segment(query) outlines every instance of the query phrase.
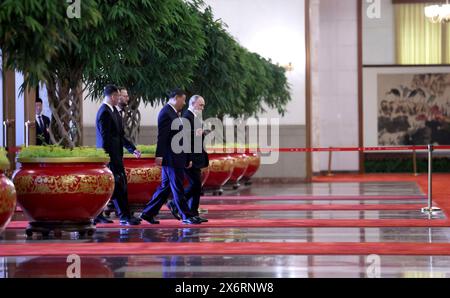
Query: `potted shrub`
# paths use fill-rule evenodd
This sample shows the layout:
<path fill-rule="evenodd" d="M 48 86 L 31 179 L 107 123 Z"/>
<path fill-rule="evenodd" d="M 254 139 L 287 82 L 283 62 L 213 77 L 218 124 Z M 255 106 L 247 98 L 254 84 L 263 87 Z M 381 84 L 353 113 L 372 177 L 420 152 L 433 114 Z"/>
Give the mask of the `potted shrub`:
<path fill-rule="evenodd" d="M 253 177 L 260 167 L 261 163 L 261 159 L 257 151 L 258 146 L 254 144 L 248 144 L 250 145 L 246 145 L 246 148 L 245 153 L 247 157 L 248 161 L 248 166 L 244 174 L 242 179 L 245 183 L 246 185 L 250 185 L 251 183 L 250 179 Z"/>
<path fill-rule="evenodd" d="M 13 183 L 8 178 L 5 174 L 4 171 L 8 170 L 10 165 L 6 155 L 6 151 L 2 148 L 0 148 L 0 234 L 2 233 L 7 225 L 11 219 L 14 213 L 16 205 L 16 191 Z"/>
<path fill-rule="evenodd" d="M 156 189 L 159 185 L 161 181 L 161 168 L 155 164 L 155 159 L 156 145 L 138 145 L 137 148 L 142 154 L 140 159 L 138 159 L 126 151 L 124 155 L 124 164 L 127 177 L 128 187 L 128 201 L 132 211 L 136 211 L 148 203 Z"/>
<path fill-rule="evenodd" d="M 29 219 L 30 223 L 26 231 L 28 236 L 32 236 L 33 232 L 41 232 L 45 238 L 53 230 L 56 236 L 60 236 L 61 231 L 78 231 L 82 237 L 86 232 L 90 235 L 95 231 L 92 221 L 103 209 L 112 195 L 114 187 L 114 178 L 112 172 L 106 167 L 110 157 L 101 149 L 83 147 L 68 149 L 57 146 L 30 146 L 21 149 L 16 160 L 21 164 L 12 177 L 17 191 L 18 202 Z"/>
<path fill-rule="evenodd" d="M 244 144 L 234 143 L 230 143 L 225 145 L 227 152 L 230 152 L 230 156 L 234 158 L 235 160 L 234 168 L 232 172 L 231 176 L 228 183 L 233 185 L 233 189 L 237 189 L 240 185 L 240 181 L 243 177 L 249 165 L 250 157 L 246 155 L 246 148 Z"/>
<path fill-rule="evenodd" d="M 221 195 L 223 192 L 222 186 L 226 184 L 231 177 L 234 169 L 235 163 L 235 158 L 232 157 L 230 153 L 227 153 L 223 145 L 215 145 L 207 148 L 207 152 L 209 156 L 209 174 L 204 185 L 205 191 L 212 190 L 214 195 Z"/>
<path fill-rule="evenodd" d="M 138 145 L 137 148 L 142 154 L 140 159 L 136 159 L 134 156 L 126 151 L 124 151 L 124 164 L 127 177 L 128 187 L 128 200 L 130 207 L 133 212 L 138 211 L 149 202 L 154 192 L 161 182 L 161 168 L 155 164 L 156 145 Z M 202 171 L 202 183 L 204 183 L 209 174 L 209 168 L 204 168 Z M 106 214 L 110 213 L 111 210 L 107 210 Z M 187 186 L 187 179 L 185 183 Z"/>

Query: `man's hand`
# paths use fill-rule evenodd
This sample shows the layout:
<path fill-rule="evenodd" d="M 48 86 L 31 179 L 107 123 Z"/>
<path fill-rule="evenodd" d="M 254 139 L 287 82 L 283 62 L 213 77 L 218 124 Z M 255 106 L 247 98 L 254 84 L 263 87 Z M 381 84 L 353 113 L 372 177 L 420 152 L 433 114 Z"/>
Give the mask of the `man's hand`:
<path fill-rule="evenodd" d="M 161 157 L 156 157 L 155 160 L 155 164 L 158 166 L 162 166 L 162 164 L 163 158 Z"/>
<path fill-rule="evenodd" d="M 136 158 L 141 158 L 141 152 L 139 150 L 135 150 L 133 153 Z"/>
<path fill-rule="evenodd" d="M 202 128 L 198 128 L 196 131 L 196 136 L 202 136 L 203 134 L 203 129 Z"/>
<path fill-rule="evenodd" d="M 186 168 L 189 169 L 192 167 L 192 162 L 191 160 Z"/>

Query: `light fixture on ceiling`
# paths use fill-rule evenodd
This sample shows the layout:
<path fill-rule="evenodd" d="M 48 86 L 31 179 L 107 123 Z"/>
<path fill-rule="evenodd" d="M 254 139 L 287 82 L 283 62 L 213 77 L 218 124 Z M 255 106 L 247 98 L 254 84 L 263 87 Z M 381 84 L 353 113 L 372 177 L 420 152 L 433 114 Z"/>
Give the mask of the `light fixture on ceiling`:
<path fill-rule="evenodd" d="M 438 5 L 437 4 L 424 6 L 425 15 L 432 23 L 446 23 L 450 22 L 450 5 L 447 0 L 446 4 Z"/>

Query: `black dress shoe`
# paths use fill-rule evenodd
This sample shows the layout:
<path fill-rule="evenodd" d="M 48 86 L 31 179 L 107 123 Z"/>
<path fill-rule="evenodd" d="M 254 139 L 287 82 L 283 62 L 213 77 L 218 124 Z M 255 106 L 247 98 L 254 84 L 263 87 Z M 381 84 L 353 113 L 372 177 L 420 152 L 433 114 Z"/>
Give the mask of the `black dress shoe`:
<path fill-rule="evenodd" d="M 139 225 L 141 222 L 135 218 L 133 217 L 127 217 L 125 218 L 121 218 L 120 221 L 120 225 Z"/>
<path fill-rule="evenodd" d="M 206 222 L 204 223 L 208 222 L 208 219 L 198 216 L 195 216 L 195 218 L 199 221 L 203 223 Z"/>
<path fill-rule="evenodd" d="M 139 221 L 140 222 L 143 220 L 139 217 L 133 216 L 130 217 L 133 218 L 133 219 Z"/>
<path fill-rule="evenodd" d="M 150 216 L 143 214 L 142 214 L 140 218 L 145 221 L 146 221 L 151 224 L 158 224 L 161 223 L 152 216 Z"/>
<path fill-rule="evenodd" d="M 179 215 L 178 210 L 173 202 L 174 201 L 171 201 L 166 204 L 168 208 L 172 214 L 177 220 L 181 220 L 181 216 Z"/>
<path fill-rule="evenodd" d="M 201 221 L 195 217 L 189 217 L 191 218 L 187 218 L 183 220 L 182 221 L 183 224 L 201 224 Z"/>
<path fill-rule="evenodd" d="M 109 224 L 113 223 L 113 221 L 107 218 L 102 214 L 99 214 L 94 220 L 94 224 L 100 223 L 104 223 Z"/>

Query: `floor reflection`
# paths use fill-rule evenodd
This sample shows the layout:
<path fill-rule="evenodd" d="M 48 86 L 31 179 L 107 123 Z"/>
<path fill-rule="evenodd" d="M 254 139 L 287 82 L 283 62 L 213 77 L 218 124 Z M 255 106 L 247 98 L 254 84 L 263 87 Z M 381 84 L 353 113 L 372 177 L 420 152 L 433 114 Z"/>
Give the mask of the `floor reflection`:
<path fill-rule="evenodd" d="M 115 256 L 112 250 L 110 255 L 95 257 L 81 257 L 81 277 L 144 277 L 148 278 L 173 277 L 217 277 L 221 278 L 234 277 L 373 277 L 368 256 L 284 255 L 257 256 L 253 255 L 231 256 L 190 256 L 166 255 L 163 250 L 159 256 L 132 255 L 127 257 Z M 446 243 L 450 242 L 450 228 L 289 228 L 197 228 L 189 226 L 185 228 L 119 229 L 98 229 L 93 238 L 79 239 L 76 234 L 63 234 L 62 239 L 27 239 L 23 230 L 8 229 L 0 238 L 0 245 L 12 243 L 84 243 L 88 242 L 109 243 L 145 243 L 149 244 L 161 242 L 179 243 L 234 242 L 293 242 L 297 243 L 326 242 L 371 242 Z M 267 198 L 255 201 L 236 198 L 202 200 L 203 208 L 208 210 L 208 205 L 260 205 L 275 204 L 280 205 L 317 204 L 344 204 L 355 205 L 376 204 L 387 205 L 426 204 L 425 200 L 413 198 L 404 200 L 274 200 L 269 196 L 284 195 L 298 195 L 379 196 L 385 195 L 412 196 L 423 195 L 416 183 L 400 182 L 365 183 L 321 183 L 286 185 L 256 184 L 251 187 L 244 187 L 236 191 L 227 191 L 227 195 L 244 195 L 267 196 Z M 353 211 L 230 211 L 209 211 L 204 216 L 211 220 L 220 219 L 382 219 L 423 219 L 428 218 L 418 210 Z M 379 256 L 379 277 L 450 277 L 450 256 Z M 0 277 L 66 277 L 69 264 L 66 257 L 0 257 Z M 173 217 L 167 211 L 163 211 L 160 216 L 162 220 Z M 433 216 L 433 219 L 444 219 L 446 214 L 441 213 Z M 23 214 L 16 214 L 15 219 L 24 220 Z"/>
<path fill-rule="evenodd" d="M 80 274 L 82 278 L 135 277 L 158 278 L 186 278 L 190 277 L 199 278 L 237 278 L 290 278 L 313 277 L 319 278 L 334 277 L 348 277 L 352 278 L 366 277 L 450 277 L 450 257 L 445 256 L 380 256 L 377 271 L 371 271 L 370 265 L 372 261 L 366 256 L 230 256 L 164 256 L 163 251 L 161 256 L 99 257 L 81 257 L 80 268 Z M 27 257 L 25 258 L 0 258 L 0 277 L 8 278 L 31 277 L 66 277 L 69 264 L 66 258 L 56 257 Z"/>
<path fill-rule="evenodd" d="M 443 243 L 450 242 L 450 228 L 393 228 L 386 227 L 382 228 L 201 228 L 187 228 L 181 229 L 175 228 L 153 229 L 99 229 L 92 238 L 82 239 L 77 239 L 76 235 L 64 234 L 62 239 L 58 240 L 51 239 L 43 240 L 38 238 L 31 240 L 27 239 L 22 230 L 9 230 L 4 234 L 0 244 L 15 243 L 59 243 L 64 242 L 77 243 L 100 242 L 140 242 L 144 243 L 159 242 L 388 242 Z"/>

